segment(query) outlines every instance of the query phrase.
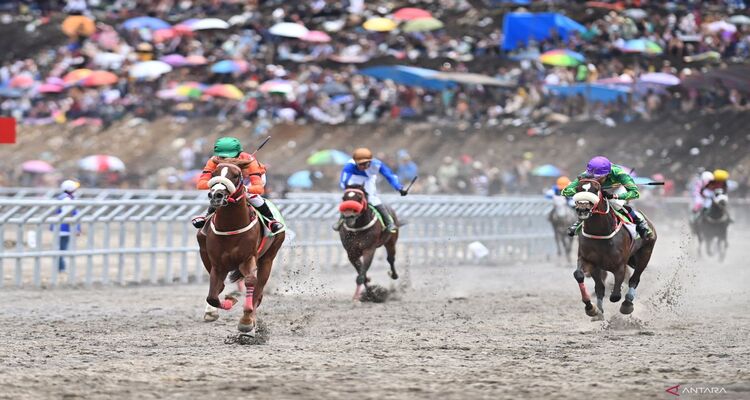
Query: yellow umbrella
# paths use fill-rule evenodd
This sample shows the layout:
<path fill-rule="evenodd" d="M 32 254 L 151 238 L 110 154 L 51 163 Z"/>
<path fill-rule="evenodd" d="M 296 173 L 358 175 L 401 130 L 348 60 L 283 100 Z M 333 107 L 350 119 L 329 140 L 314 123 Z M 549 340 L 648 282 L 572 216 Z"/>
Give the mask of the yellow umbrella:
<path fill-rule="evenodd" d="M 96 29 L 94 21 L 87 17 L 79 15 L 74 15 L 66 18 L 63 22 L 61 27 L 63 32 L 70 37 L 79 37 L 77 36 L 87 37 L 92 35 Z"/>
<path fill-rule="evenodd" d="M 372 18 L 366 21 L 363 25 L 365 29 L 370 31 L 385 32 L 392 31 L 397 27 L 397 23 L 391 19 L 378 17 L 379 18 Z"/>

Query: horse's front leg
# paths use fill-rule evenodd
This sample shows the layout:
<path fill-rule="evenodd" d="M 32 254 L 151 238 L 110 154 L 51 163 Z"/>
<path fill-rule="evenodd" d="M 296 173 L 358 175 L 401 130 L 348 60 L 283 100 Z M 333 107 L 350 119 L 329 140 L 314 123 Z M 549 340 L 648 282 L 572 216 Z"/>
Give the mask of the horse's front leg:
<path fill-rule="evenodd" d="M 243 315 L 240 319 L 238 325 L 238 329 L 240 332 L 252 335 L 255 333 L 256 325 L 255 300 L 255 291 L 258 281 L 257 275 L 258 271 L 257 260 L 257 256 L 253 256 L 239 268 L 245 277 L 246 294 L 243 311 Z"/>
<path fill-rule="evenodd" d="M 574 277 L 578 283 L 579 288 L 581 295 L 582 301 L 585 305 L 586 314 L 592 317 L 597 315 L 597 312 L 593 305 L 592 305 L 590 296 L 584 282 L 585 276 L 583 269 L 584 264 L 579 261 L 578 268 L 574 272 Z"/>
<path fill-rule="evenodd" d="M 365 280 L 365 276 L 363 272 L 362 273 L 363 268 L 361 259 L 362 255 L 361 251 L 357 249 L 347 249 L 347 255 L 350 262 L 354 267 L 357 272 L 355 294 L 354 292 L 353 300 L 356 301 L 360 299 L 362 290 L 364 289 Z"/>
<path fill-rule="evenodd" d="M 597 299 L 597 307 L 599 311 L 598 318 L 594 318 L 599 320 L 603 319 L 604 310 L 603 309 L 603 300 L 605 292 L 605 287 L 604 283 L 606 278 L 606 271 L 596 267 L 591 271 L 591 275 L 594 280 L 595 284 L 595 291 Z"/>

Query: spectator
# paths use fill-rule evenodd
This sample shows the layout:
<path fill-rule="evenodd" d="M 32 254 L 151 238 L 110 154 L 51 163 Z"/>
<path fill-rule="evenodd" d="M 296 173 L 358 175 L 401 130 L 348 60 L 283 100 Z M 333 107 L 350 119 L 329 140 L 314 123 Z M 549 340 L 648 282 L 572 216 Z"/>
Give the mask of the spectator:
<path fill-rule="evenodd" d="M 57 199 L 64 202 L 74 200 L 75 198 L 75 191 L 79 188 L 80 184 L 78 182 L 71 180 L 66 180 L 61 183 L 60 187 L 62 191 L 56 198 Z M 51 226 L 51 230 L 59 229 L 59 236 L 58 249 L 62 252 L 67 251 L 70 243 L 71 227 L 69 223 L 63 223 L 58 226 L 60 227 Z M 60 215 L 64 218 L 77 215 L 77 212 L 71 205 L 60 207 L 56 213 Z M 58 272 L 66 272 L 66 267 L 63 254 L 58 257 Z M 79 236 L 82 230 L 79 224 L 75 226 L 75 234 Z"/>

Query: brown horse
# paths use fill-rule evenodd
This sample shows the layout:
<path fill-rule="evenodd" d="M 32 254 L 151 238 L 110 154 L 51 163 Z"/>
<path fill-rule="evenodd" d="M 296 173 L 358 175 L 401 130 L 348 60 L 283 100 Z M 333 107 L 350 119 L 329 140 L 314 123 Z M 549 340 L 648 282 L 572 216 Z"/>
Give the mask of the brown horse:
<path fill-rule="evenodd" d="M 347 253 L 349 260 L 357 271 L 356 288 L 353 300 L 361 299 L 362 289 L 366 289 L 370 279 L 367 274 L 373 260 L 375 252 L 378 247 L 385 246 L 387 254 L 387 260 L 390 265 L 390 271 L 389 276 L 393 279 L 399 279 L 395 267 L 396 244 L 398 239 L 398 232 L 391 233 L 384 229 L 384 225 L 380 222 L 375 213 L 368 205 L 367 196 L 362 186 L 350 186 L 345 190 L 339 210 L 344 221 L 339 231 L 341 241 Z M 395 212 L 389 208 L 390 213 L 396 225 L 399 224 Z"/>
<path fill-rule="evenodd" d="M 209 306 L 229 310 L 239 301 L 232 294 L 220 302 L 219 297 L 224 288 L 224 280 L 231 271 L 231 281 L 235 282 L 244 277 L 246 292 L 243 315 L 238 323 L 238 330 L 246 334 L 254 335 L 256 327 L 256 311 L 262 300 L 264 288 L 270 276 L 273 261 L 286 236 L 283 232 L 271 237 L 264 237 L 257 213 L 247 202 L 247 189 L 243 183 L 242 170 L 251 162 L 246 160 L 228 159 L 218 165 L 209 182 L 209 193 L 210 205 L 217 210 L 209 221 L 197 234 L 202 262 L 210 276 L 209 291 L 206 300 Z"/>
<path fill-rule="evenodd" d="M 604 196 L 601 186 L 596 180 L 581 179 L 576 189 L 577 193 L 573 197 L 578 218 L 583 220 L 582 230 L 579 237 L 578 258 L 578 266 L 574 274 L 579 287 L 587 316 L 603 318 L 603 302 L 607 272 L 612 272 L 616 280 L 609 301 L 618 302 L 621 298 L 621 287 L 629 266 L 635 270 L 629 280 L 629 289 L 620 308 L 620 313 L 629 314 L 633 312 L 633 303 L 641 275 L 647 266 L 652 254 L 656 239 L 656 232 L 650 220 L 646 219 L 653 233 L 649 239 L 633 238 L 634 233 L 629 233 L 627 229 L 622 229 L 624 224 Z M 584 280 L 585 274 L 589 274 L 594 279 L 598 310 L 593 307 Z"/>
<path fill-rule="evenodd" d="M 709 257 L 713 256 L 714 248 L 717 252 L 719 261 L 724 261 L 728 245 L 727 236 L 730 219 L 728 211 L 728 196 L 719 188 L 714 195 L 710 207 L 701 213 L 692 225 L 696 237 L 698 241 L 698 255 L 701 256 L 701 248 L 705 242 L 706 253 Z"/>

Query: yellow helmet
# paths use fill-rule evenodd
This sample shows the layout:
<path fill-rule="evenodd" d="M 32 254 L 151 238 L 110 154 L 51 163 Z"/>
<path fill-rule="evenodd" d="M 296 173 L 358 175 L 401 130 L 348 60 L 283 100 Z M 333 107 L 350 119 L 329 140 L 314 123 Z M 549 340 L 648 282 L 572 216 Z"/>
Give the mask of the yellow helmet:
<path fill-rule="evenodd" d="M 373 157 L 372 153 L 369 149 L 365 148 L 358 148 L 354 150 L 352 157 L 354 159 L 355 163 L 359 164 L 365 162 L 371 161 Z"/>
<path fill-rule="evenodd" d="M 561 190 L 565 189 L 571 182 L 571 180 L 566 176 L 562 176 L 557 179 L 556 183 L 557 189 Z"/>
<path fill-rule="evenodd" d="M 729 179 L 729 175 L 728 171 L 721 169 L 717 169 L 713 172 L 714 178 L 715 180 L 721 182 L 726 181 Z"/>

